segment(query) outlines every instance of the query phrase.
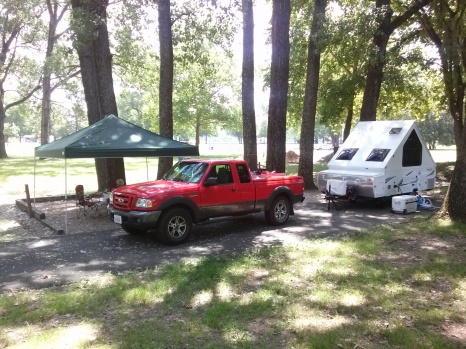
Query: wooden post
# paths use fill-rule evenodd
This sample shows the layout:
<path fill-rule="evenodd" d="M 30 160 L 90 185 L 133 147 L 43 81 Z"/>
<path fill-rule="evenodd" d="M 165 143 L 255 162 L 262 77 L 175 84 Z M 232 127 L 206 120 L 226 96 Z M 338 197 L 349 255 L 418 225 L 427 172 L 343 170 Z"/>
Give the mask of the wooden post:
<path fill-rule="evenodd" d="M 28 184 L 25 184 L 25 188 L 27 204 L 29 217 L 32 218 L 33 216 L 32 206 L 31 203 L 29 189 Z"/>

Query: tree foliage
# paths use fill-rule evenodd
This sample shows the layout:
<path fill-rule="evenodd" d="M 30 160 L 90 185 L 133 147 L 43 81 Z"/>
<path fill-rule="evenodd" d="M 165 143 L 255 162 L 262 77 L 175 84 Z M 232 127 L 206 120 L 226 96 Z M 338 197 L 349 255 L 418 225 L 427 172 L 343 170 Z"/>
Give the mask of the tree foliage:
<path fill-rule="evenodd" d="M 212 134 L 216 134 L 217 127 L 226 128 L 233 121 L 234 124 L 239 103 L 237 96 L 237 92 L 238 88 L 234 86 L 234 78 L 232 74 L 233 69 L 229 69 L 231 60 L 224 57 L 217 56 L 213 54 L 209 59 L 213 63 L 210 67 L 197 63 L 191 64 L 190 68 L 177 74 L 175 79 L 174 96 L 174 116 L 175 124 L 174 131 L 175 135 L 194 137 L 197 146 L 200 141 L 200 131 L 206 131 Z"/>
<path fill-rule="evenodd" d="M 432 0 L 418 0 L 413 2 L 408 5 L 393 7 L 391 0 L 376 0 L 373 14 L 373 43 L 369 52 L 369 58 L 367 70 L 365 87 L 360 116 L 360 121 L 365 121 L 376 120 L 376 116 L 380 93 L 383 80 L 384 70 L 387 58 L 387 48 L 389 40 L 395 30 L 408 23 L 417 12 L 428 4 Z M 399 12 L 395 12 L 398 8 Z"/>
<path fill-rule="evenodd" d="M 451 117 L 448 112 L 441 112 L 438 118 L 433 112 L 432 112 L 425 116 L 427 117 L 418 123 L 419 128 L 422 134 L 423 139 L 427 144 L 429 149 L 436 149 L 437 145 L 441 145 L 450 146 L 455 144 L 454 136 L 454 128 L 453 121 Z"/>
<path fill-rule="evenodd" d="M 41 23 L 38 19 L 38 15 L 36 7 L 37 3 L 33 1 L 19 2 L 12 0 L 4 0 L 0 6 L 0 30 L 1 35 L 0 50 L 0 158 L 7 158 L 4 130 L 8 110 L 13 107 L 19 105 L 32 97 L 34 93 L 40 89 L 40 79 L 41 73 L 37 62 L 24 53 L 29 50 L 32 52 L 37 48 L 34 45 L 39 38 L 40 28 Z"/>

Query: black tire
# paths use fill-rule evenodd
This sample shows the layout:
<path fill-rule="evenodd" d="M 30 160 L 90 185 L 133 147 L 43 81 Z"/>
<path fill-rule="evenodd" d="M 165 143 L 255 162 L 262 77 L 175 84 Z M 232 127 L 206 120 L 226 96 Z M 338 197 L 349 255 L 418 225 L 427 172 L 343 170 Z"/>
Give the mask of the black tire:
<path fill-rule="evenodd" d="M 188 238 L 190 233 L 192 229 L 192 218 L 188 211 L 182 208 L 172 208 L 162 213 L 162 215 L 157 225 L 157 236 L 161 242 L 171 245 L 181 244 Z"/>
<path fill-rule="evenodd" d="M 407 210 L 405 208 L 403 211 L 403 215 L 406 215 L 407 214 Z"/>
<path fill-rule="evenodd" d="M 122 229 L 126 232 L 133 235 L 141 235 L 146 233 L 146 231 L 141 229 L 133 228 L 127 226 L 123 224 L 121 225 Z"/>
<path fill-rule="evenodd" d="M 287 222 L 290 216 L 291 206 L 289 201 L 285 196 L 280 196 L 275 198 L 271 205 L 270 210 L 265 211 L 265 217 L 269 224 L 274 225 L 281 225 Z"/>

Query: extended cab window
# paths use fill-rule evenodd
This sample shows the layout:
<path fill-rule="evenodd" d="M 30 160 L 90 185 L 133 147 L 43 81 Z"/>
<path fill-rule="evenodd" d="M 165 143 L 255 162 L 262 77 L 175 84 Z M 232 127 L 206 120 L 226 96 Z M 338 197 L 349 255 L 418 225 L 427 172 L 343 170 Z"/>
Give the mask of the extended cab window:
<path fill-rule="evenodd" d="M 390 149 L 373 149 L 372 151 L 367 158 L 366 161 L 383 162 L 390 151 Z"/>
<path fill-rule="evenodd" d="M 336 159 L 337 160 L 351 160 L 358 150 L 360 148 L 347 148 L 342 150 Z"/>
<path fill-rule="evenodd" d="M 248 167 L 246 165 L 242 164 L 237 164 L 236 166 L 240 181 L 240 183 L 250 183 L 251 181 L 251 180 Z"/>
<path fill-rule="evenodd" d="M 219 185 L 228 184 L 232 184 L 233 182 L 233 178 L 230 165 L 226 164 L 219 164 L 214 166 L 213 166 L 209 172 L 207 178 L 211 178 L 213 177 L 217 179 L 217 184 Z"/>

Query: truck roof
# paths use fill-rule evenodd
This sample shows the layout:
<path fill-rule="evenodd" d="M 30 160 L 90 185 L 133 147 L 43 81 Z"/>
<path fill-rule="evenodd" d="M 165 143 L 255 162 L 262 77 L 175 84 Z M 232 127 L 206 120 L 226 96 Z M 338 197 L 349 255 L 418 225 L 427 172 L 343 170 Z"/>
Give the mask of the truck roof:
<path fill-rule="evenodd" d="M 193 162 L 212 163 L 226 163 L 224 162 L 233 163 L 246 163 L 245 160 L 239 159 L 234 159 L 220 158 L 214 159 L 190 158 L 188 158 L 180 160 L 183 162 Z"/>

